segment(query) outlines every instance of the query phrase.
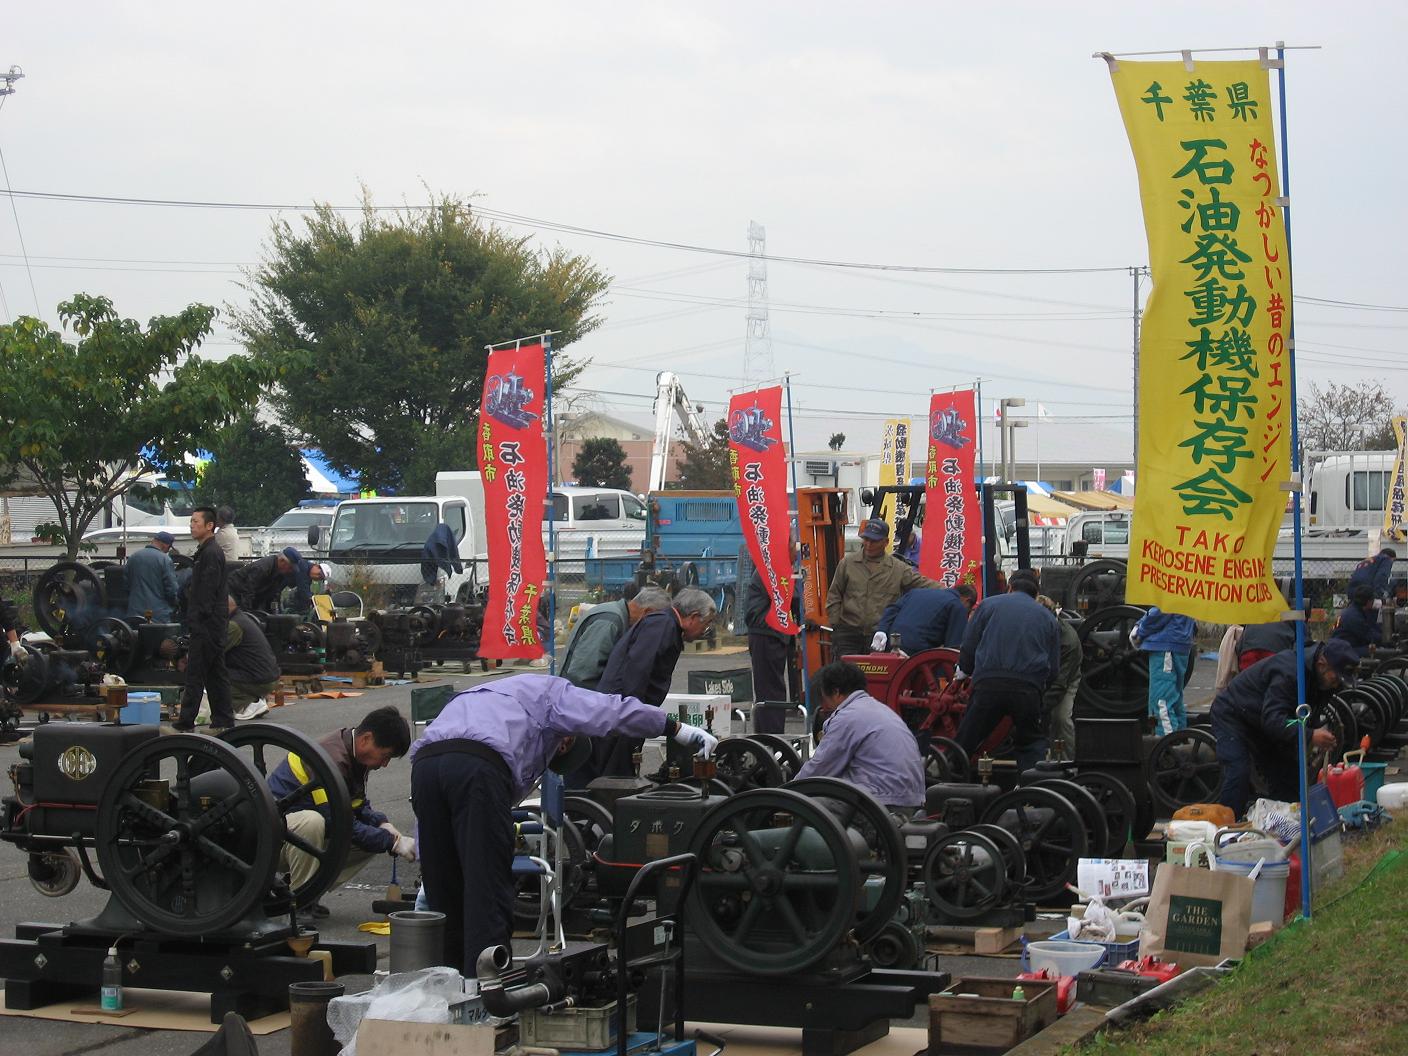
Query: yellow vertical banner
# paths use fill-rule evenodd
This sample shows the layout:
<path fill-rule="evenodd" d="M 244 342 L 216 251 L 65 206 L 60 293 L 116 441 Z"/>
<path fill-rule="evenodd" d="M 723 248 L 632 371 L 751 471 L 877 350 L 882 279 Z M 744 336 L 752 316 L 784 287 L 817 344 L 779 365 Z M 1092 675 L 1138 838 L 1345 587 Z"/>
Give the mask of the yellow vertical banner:
<path fill-rule="evenodd" d="M 909 442 L 911 427 L 910 419 L 886 419 L 884 426 L 878 484 L 882 486 L 904 484 L 909 481 Z M 884 501 L 884 518 L 890 526 L 891 536 L 893 540 L 898 517 L 898 500 L 892 496 Z"/>
<path fill-rule="evenodd" d="M 1112 79 L 1137 166 L 1153 284 L 1140 333 L 1138 486 L 1131 532 L 1127 600 L 1216 623 L 1277 621 L 1286 607 L 1274 581 L 1271 560 L 1287 498 L 1280 485 L 1289 478 L 1291 281 L 1271 113 L 1274 101 L 1266 67 L 1255 60 L 1230 62 L 1111 62 Z"/>
<path fill-rule="evenodd" d="M 1408 500 L 1408 483 L 1405 479 L 1405 457 L 1408 453 L 1408 418 L 1396 415 L 1392 420 L 1397 452 L 1394 466 L 1389 479 L 1389 489 L 1386 497 L 1383 536 L 1384 540 L 1405 541 L 1405 504 Z"/>

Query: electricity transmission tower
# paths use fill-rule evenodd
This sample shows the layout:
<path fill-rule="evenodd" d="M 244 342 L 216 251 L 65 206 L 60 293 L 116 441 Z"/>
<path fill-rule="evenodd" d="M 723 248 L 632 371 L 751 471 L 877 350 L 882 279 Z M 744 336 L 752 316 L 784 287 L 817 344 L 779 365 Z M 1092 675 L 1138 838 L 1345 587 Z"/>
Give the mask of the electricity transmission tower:
<path fill-rule="evenodd" d="M 748 305 L 746 315 L 746 336 L 743 380 L 748 384 L 757 384 L 774 378 L 773 356 L 769 321 L 765 227 L 750 220 L 748 232 L 749 253 L 748 268 Z"/>

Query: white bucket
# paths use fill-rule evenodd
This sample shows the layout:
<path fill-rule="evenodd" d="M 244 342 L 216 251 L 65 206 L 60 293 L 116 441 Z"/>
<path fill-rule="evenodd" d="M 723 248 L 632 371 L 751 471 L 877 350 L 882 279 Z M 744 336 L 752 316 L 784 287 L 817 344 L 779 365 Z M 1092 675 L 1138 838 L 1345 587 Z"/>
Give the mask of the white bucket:
<path fill-rule="evenodd" d="M 1261 859 L 1249 862 L 1225 857 L 1220 853 L 1214 857 L 1213 866 L 1215 870 L 1234 873 L 1254 878 L 1254 885 L 1250 923 L 1265 921 L 1278 928 L 1285 922 L 1285 892 L 1290 869 L 1289 861 L 1272 862 Z"/>
<path fill-rule="evenodd" d="M 1387 810 L 1399 810 L 1408 807 L 1408 783 L 1401 782 L 1383 785 L 1379 789 L 1377 795 L 1377 804 Z"/>

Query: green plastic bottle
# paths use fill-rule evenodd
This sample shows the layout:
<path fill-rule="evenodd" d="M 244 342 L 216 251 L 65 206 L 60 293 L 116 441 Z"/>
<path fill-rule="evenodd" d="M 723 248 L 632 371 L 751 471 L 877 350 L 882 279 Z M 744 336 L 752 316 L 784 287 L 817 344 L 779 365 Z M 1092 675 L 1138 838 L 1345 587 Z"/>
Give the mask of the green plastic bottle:
<path fill-rule="evenodd" d="M 1025 993 L 1023 987 L 1019 984 L 1013 988 L 1012 999 L 1015 1000 L 1025 1000 Z"/>

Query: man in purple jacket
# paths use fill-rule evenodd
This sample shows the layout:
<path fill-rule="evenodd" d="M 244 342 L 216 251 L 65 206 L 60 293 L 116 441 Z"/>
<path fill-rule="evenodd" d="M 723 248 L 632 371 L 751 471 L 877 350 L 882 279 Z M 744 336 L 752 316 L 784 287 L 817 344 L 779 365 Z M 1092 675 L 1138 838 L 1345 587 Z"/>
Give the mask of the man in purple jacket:
<path fill-rule="evenodd" d="M 866 676 L 856 664 L 838 660 L 819 669 L 813 681 L 826 720 L 819 744 L 796 776 L 796 781 L 816 777 L 835 777 L 860 787 L 886 806 L 909 813 L 925 803 L 925 775 L 915 736 L 895 712 L 866 692 Z"/>
<path fill-rule="evenodd" d="M 485 948 L 510 942 L 513 883 L 511 873 L 514 844 L 512 807 L 531 790 L 549 766 L 560 773 L 578 765 L 590 750 L 589 736 L 620 734 L 630 737 L 666 736 L 706 757 L 712 753 L 717 739 L 635 698 L 582 690 L 562 678 L 521 674 L 476 687 L 454 696 L 412 749 L 411 793 L 418 826 L 417 847 L 429 907 L 445 914 L 445 963 L 472 977 L 476 959 Z"/>

